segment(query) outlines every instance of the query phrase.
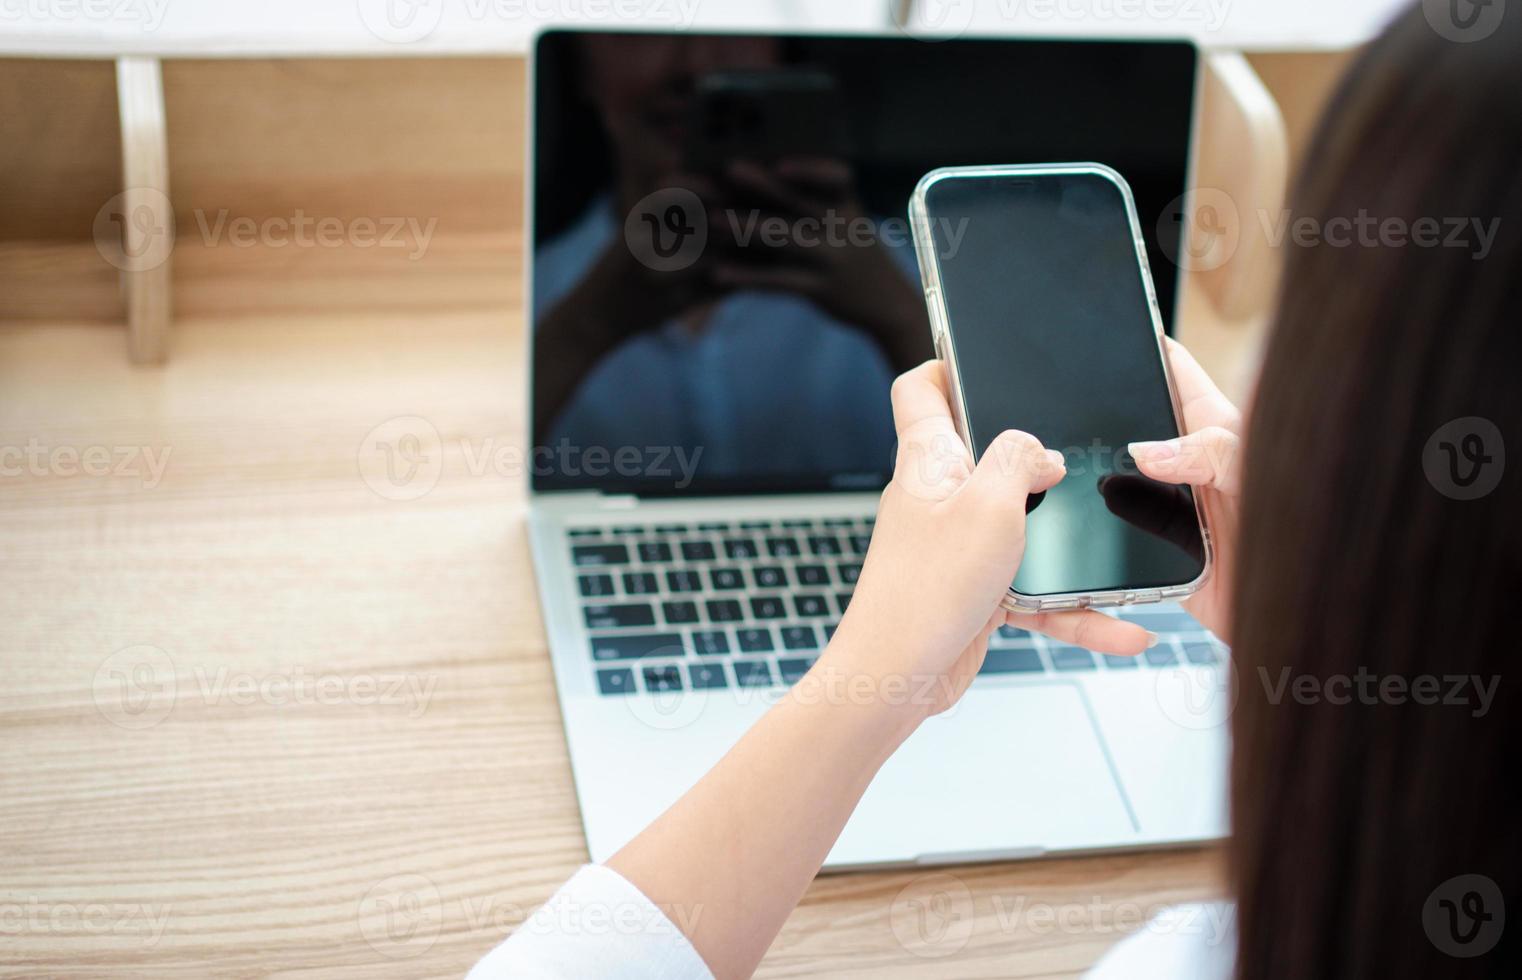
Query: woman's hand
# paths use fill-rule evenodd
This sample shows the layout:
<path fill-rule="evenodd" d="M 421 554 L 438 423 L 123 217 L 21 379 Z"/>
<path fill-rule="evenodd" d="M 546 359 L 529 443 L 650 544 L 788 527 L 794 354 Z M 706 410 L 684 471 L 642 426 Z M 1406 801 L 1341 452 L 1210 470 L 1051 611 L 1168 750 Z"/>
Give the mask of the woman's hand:
<path fill-rule="evenodd" d="M 1132 444 L 1129 449 L 1141 473 L 1159 482 L 1190 486 L 1203 505 L 1212 535 L 1215 567 L 1212 576 L 1202 589 L 1183 603 L 1184 608 L 1225 643 L 1230 644 L 1229 608 L 1239 521 L 1242 414 L 1217 387 L 1184 346 L 1168 338 L 1166 348 L 1181 399 L 1186 435 L 1178 439 Z"/>
<path fill-rule="evenodd" d="M 856 673 L 910 681 L 909 690 L 923 690 L 932 679 L 933 698 L 924 706 L 929 714 L 946 709 L 960 697 L 981 667 L 990 633 L 1007 622 L 1102 652 L 1136 655 L 1155 639 L 1141 627 L 1091 611 L 1007 615 L 999 606 L 1018 568 L 1024 550 L 1027 496 L 1053 487 L 1065 474 L 1061 454 L 1044 449 L 1032 435 L 1011 430 L 1000 435 L 975 465 L 951 417 L 944 363 L 932 360 L 898 377 L 891 392 L 899 446 L 893 479 L 883 495 L 872 540 L 857 587 L 825 662 Z"/>

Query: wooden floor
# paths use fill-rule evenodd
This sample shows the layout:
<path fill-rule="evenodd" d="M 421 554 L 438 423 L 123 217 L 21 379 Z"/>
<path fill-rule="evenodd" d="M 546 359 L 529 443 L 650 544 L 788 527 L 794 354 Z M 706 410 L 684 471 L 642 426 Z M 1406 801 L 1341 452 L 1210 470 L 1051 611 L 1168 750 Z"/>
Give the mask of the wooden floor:
<path fill-rule="evenodd" d="M 522 325 L 517 313 L 517 240 L 440 246 L 428 266 L 366 271 L 333 259 L 315 272 L 288 256 L 179 250 L 176 271 L 186 308 L 164 368 L 128 366 L 121 329 L 96 323 L 9 323 L 0 328 L 0 765 L 0 975 L 458 977 L 586 859 L 526 543 L 524 488 L 511 473 L 472 472 L 483 449 L 525 444 Z M 1051 977 L 1076 975 L 1160 905 L 1219 893 L 1216 856 L 1195 851 L 821 877 L 762 965 L 761 976 Z M 436 487 L 416 500 L 394 500 L 361 449 L 376 426 L 411 416 L 427 420 L 442 440 L 444 464 Z M 202 313 L 196 297 L 216 293 L 222 312 Z"/>

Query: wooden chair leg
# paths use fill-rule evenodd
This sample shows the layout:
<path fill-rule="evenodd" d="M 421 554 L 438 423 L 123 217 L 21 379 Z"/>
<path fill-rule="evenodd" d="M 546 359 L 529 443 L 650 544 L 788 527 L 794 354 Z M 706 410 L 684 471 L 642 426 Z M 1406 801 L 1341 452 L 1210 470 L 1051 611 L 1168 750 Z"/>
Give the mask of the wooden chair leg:
<path fill-rule="evenodd" d="M 121 275 L 128 332 L 128 355 L 133 363 L 159 363 L 166 359 L 172 314 L 171 256 L 174 231 L 174 214 L 170 205 L 165 112 L 160 60 L 149 57 L 124 57 L 115 61 L 123 159 L 123 188 L 119 220 L 124 258 Z"/>

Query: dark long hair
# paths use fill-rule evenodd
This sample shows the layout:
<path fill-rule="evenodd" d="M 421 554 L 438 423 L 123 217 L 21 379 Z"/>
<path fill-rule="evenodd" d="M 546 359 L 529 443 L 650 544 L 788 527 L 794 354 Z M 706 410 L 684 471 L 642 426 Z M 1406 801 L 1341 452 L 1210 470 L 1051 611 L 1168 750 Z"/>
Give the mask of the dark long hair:
<path fill-rule="evenodd" d="M 1490 36 L 1464 44 L 1441 35 L 1420 4 L 1408 10 L 1359 57 L 1330 104 L 1292 195 L 1292 219 L 1304 219 L 1299 245 L 1287 238 L 1277 317 L 1248 424 L 1233 636 L 1239 699 L 1233 718 L 1231 877 L 1238 900 L 1240 979 L 1522 977 L 1522 767 L 1522 681 L 1511 672 L 1522 654 L 1522 500 L 1518 494 L 1522 452 L 1522 10 L 1510 9 Z M 1511 906 L 1498 946 L 1475 956 L 1498 935 L 1499 895 Z"/>

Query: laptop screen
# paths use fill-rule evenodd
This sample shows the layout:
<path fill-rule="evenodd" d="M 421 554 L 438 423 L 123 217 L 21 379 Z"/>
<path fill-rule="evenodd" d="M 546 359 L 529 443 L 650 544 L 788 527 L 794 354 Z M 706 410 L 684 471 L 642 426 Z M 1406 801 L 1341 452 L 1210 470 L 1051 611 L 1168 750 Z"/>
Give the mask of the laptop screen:
<path fill-rule="evenodd" d="M 553 31 L 538 38 L 534 66 L 532 201 L 532 475 L 534 489 L 667 495 L 881 489 L 891 474 L 894 446 L 889 389 L 894 376 L 933 355 L 907 216 L 908 197 L 925 171 L 955 165 L 1098 161 L 1116 168 L 1133 187 L 1165 322 L 1171 322 L 1176 299 L 1177 199 L 1185 192 L 1196 68 L 1196 50 L 1186 42 L 1076 41 Z"/>

